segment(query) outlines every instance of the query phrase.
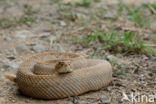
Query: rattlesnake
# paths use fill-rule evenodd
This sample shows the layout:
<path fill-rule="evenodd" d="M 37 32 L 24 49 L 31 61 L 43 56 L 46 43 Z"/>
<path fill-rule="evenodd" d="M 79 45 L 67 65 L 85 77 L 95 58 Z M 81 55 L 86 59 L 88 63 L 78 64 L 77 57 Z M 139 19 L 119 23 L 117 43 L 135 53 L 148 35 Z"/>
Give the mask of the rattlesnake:
<path fill-rule="evenodd" d="M 67 53 L 63 52 L 59 53 L 55 52 L 48 51 L 50 52 L 45 52 L 39 53 L 30 57 L 22 63 L 18 71 L 17 72 L 15 80 L 14 80 L 17 84 L 20 92 L 27 96 L 40 99 L 57 99 L 64 98 L 66 97 L 79 95 L 89 91 L 92 91 L 97 90 L 107 85 L 111 82 L 112 78 L 112 70 L 111 66 L 108 61 L 97 59 L 88 59 L 83 56 L 79 54 L 73 53 Z"/>

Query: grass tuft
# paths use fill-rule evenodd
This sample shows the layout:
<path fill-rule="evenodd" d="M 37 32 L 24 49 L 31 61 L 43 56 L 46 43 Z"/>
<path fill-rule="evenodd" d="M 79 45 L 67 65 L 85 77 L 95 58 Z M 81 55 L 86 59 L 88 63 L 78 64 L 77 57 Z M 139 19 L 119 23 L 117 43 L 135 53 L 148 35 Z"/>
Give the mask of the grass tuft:
<path fill-rule="evenodd" d="M 129 31 L 122 33 L 124 34 L 117 33 L 119 32 L 114 31 L 110 33 L 107 33 L 99 31 L 95 31 L 89 35 L 85 36 L 83 36 L 79 39 L 78 39 L 76 43 L 78 43 L 85 47 L 92 47 L 93 43 L 95 45 L 97 44 L 96 48 L 100 48 L 99 47 L 105 50 L 111 52 L 120 53 L 131 54 L 129 53 L 134 54 L 141 54 L 152 55 L 156 55 L 155 51 L 149 47 L 145 45 L 144 41 L 139 38 L 136 33 Z M 98 46 L 97 42 L 101 44 Z M 150 51 L 152 50 L 153 52 Z"/>
<path fill-rule="evenodd" d="M 127 70 L 125 70 L 120 66 L 116 67 L 119 69 L 117 70 L 115 70 L 113 74 L 113 77 L 117 77 L 124 78 L 128 76 L 128 74 Z"/>
<path fill-rule="evenodd" d="M 88 7 L 92 4 L 93 0 L 80 0 L 80 1 L 76 3 L 76 5 L 86 7 Z"/>
<path fill-rule="evenodd" d="M 135 24 L 141 27 L 146 28 L 148 27 L 150 22 L 148 18 L 145 16 L 144 11 L 143 12 L 141 7 L 136 7 L 134 8 L 129 8 L 128 13 L 128 18 L 134 22 L 137 23 Z"/>
<path fill-rule="evenodd" d="M 147 3 L 142 5 L 144 6 L 142 7 L 145 7 L 150 10 L 152 14 L 156 14 L 156 4 L 152 3 Z"/>
<path fill-rule="evenodd" d="M 17 19 L 18 18 L 6 18 L 0 19 L 0 28 L 3 28 L 4 29 L 16 26 L 21 25 L 31 25 L 36 22 L 36 20 L 34 14 L 34 13 L 38 13 L 37 12 L 36 10 L 33 10 L 32 6 L 28 5 L 24 5 L 24 11 L 23 9 L 24 15 Z"/>
<path fill-rule="evenodd" d="M 3 18 L 4 19 L 0 19 L 0 28 L 6 29 L 7 28 L 11 28 L 9 27 L 14 26 L 15 23 L 14 20 Z"/>
<path fill-rule="evenodd" d="M 18 19 L 14 18 L 8 19 L 10 18 L 6 18 L 0 19 L 0 28 L 5 29 L 12 27 L 14 27 L 20 25 L 30 25 L 34 23 L 35 21 L 36 23 L 35 17 L 31 16 L 22 16 L 22 17 Z"/>
<path fill-rule="evenodd" d="M 35 23 L 36 20 L 35 19 L 33 16 L 25 16 L 21 17 L 18 21 L 17 19 L 17 24 L 23 25 L 21 24 L 30 25 L 34 23 Z"/>
<path fill-rule="evenodd" d="M 118 3 L 118 10 L 117 8 L 118 12 L 118 16 L 124 15 L 125 16 L 126 14 L 126 18 L 127 16 L 129 20 L 133 21 L 136 25 L 140 27 L 145 28 L 149 27 L 150 23 L 150 21 L 148 17 L 147 15 L 146 17 L 145 11 L 145 7 L 146 7 L 154 12 L 155 12 L 155 5 L 153 4 L 146 4 L 139 6 L 131 6 L 127 5 L 122 1 Z"/>
<path fill-rule="evenodd" d="M 34 10 L 32 6 L 30 5 L 24 5 L 24 10 L 23 11 L 25 15 L 32 15 L 38 12 L 36 11 L 38 10 Z"/>

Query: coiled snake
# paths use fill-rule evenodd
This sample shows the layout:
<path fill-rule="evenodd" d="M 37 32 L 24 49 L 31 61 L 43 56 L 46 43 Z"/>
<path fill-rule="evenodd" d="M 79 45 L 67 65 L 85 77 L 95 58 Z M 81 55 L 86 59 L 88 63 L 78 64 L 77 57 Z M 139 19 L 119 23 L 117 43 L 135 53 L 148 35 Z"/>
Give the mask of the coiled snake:
<path fill-rule="evenodd" d="M 48 52 L 39 53 L 29 58 L 22 63 L 16 75 L 16 78 L 15 82 L 16 82 L 19 88 L 20 92 L 27 96 L 40 99 L 56 99 L 79 95 L 86 92 L 91 91 L 97 90 L 107 85 L 111 82 L 112 78 L 112 70 L 111 66 L 108 62 L 104 60 L 94 59 L 88 59 L 79 54 L 74 53 L 70 53 L 60 52 L 61 53 L 53 52 L 50 51 Z"/>

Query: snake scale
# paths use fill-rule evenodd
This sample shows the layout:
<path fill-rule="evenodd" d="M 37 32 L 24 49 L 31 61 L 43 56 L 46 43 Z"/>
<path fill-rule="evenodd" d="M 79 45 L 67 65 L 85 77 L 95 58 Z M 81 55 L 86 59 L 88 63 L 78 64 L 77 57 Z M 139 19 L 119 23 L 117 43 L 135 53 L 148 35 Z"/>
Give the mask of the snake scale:
<path fill-rule="evenodd" d="M 20 92 L 25 95 L 33 98 L 42 99 L 57 99 L 64 98 L 66 97 L 79 95 L 89 91 L 94 91 L 108 85 L 112 80 L 112 68 L 109 62 L 105 61 L 106 60 L 94 59 L 89 59 L 79 54 L 74 53 L 58 52 L 60 53 L 56 52 L 48 51 L 50 52 L 45 52 L 39 53 L 30 57 L 22 63 L 16 75 L 16 82 L 18 86 Z"/>

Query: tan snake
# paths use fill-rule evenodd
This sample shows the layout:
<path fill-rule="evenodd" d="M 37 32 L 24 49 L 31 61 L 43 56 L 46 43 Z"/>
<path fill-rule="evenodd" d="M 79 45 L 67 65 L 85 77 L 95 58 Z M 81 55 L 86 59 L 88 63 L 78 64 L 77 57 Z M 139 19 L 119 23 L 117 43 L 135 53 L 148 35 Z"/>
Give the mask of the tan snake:
<path fill-rule="evenodd" d="M 89 91 L 92 91 L 97 90 L 109 84 L 112 80 L 112 68 L 109 62 L 105 61 L 106 60 L 92 59 L 88 59 L 84 57 L 81 55 L 73 53 L 67 53 L 63 52 L 59 53 L 50 51 L 48 52 L 39 53 L 35 55 L 30 57 L 22 63 L 16 75 L 16 82 L 21 93 L 22 92 L 24 95 L 29 96 L 34 98 L 43 99 L 57 99 L 64 98 L 66 97 L 79 95 Z"/>

